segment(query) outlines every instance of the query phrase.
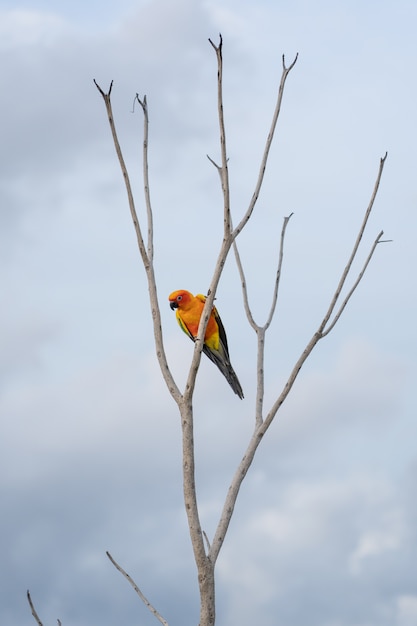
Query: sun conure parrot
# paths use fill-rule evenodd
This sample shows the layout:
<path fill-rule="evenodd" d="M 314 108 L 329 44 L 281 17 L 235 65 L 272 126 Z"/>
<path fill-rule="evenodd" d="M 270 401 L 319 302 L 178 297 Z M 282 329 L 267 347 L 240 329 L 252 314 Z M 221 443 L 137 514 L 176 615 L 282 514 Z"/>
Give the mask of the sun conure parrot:
<path fill-rule="evenodd" d="M 230 362 L 227 339 L 225 331 L 221 320 L 216 308 L 213 307 L 206 330 L 204 340 L 203 351 L 213 363 L 215 363 L 227 380 L 234 392 L 243 400 L 244 395 L 241 386 Z M 170 294 L 169 298 L 170 306 L 172 310 L 176 309 L 176 318 L 182 330 L 194 341 L 197 337 L 199 324 L 206 297 L 201 294 L 194 296 L 189 292 L 185 290 L 177 290 Z"/>

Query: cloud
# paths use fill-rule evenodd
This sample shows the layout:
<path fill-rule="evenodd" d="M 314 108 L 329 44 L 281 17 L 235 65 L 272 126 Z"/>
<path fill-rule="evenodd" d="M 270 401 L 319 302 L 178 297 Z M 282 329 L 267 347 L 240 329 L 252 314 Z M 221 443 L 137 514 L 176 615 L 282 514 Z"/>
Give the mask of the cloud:
<path fill-rule="evenodd" d="M 398 599 L 398 626 L 412 626 L 415 622 L 417 618 L 417 596 L 413 595 L 401 595 Z"/>
<path fill-rule="evenodd" d="M 388 519 L 382 519 L 382 528 L 379 530 L 373 530 L 365 533 L 359 538 L 358 545 L 351 556 L 350 561 L 350 568 L 353 574 L 359 574 L 366 561 L 366 560 L 384 553 L 388 550 L 394 550 L 401 546 L 401 516 L 394 512 L 387 517 Z"/>
<path fill-rule="evenodd" d="M 306 479 L 288 484 L 275 490 L 271 484 L 269 506 L 245 508 L 240 511 L 240 523 L 229 539 L 219 562 L 220 587 L 232 589 L 223 623 L 227 623 L 230 614 L 248 624 L 261 612 L 267 616 L 267 624 L 275 624 L 277 618 L 292 626 L 298 624 L 307 613 L 312 624 L 333 624 L 372 623 L 378 618 L 382 624 L 392 624 L 396 612 L 398 591 L 410 575 L 410 570 L 403 571 L 402 577 L 396 578 L 397 569 L 404 564 L 403 555 L 409 548 L 402 530 L 404 509 L 395 511 L 399 504 L 391 485 L 373 477 L 361 474 L 346 480 L 332 480 L 329 476 L 318 481 Z M 364 537 L 373 537 L 372 551 L 360 555 L 354 545 L 359 532 L 361 547 Z M 383 593 L 384 584 L 377 571 L 385 568 L 385 562 L 393 566 L 392 576 L 383 577 L 390 590 L 388 594 Z M 373 559 L 372 567 L 367 564 L 366 559 Z"/>

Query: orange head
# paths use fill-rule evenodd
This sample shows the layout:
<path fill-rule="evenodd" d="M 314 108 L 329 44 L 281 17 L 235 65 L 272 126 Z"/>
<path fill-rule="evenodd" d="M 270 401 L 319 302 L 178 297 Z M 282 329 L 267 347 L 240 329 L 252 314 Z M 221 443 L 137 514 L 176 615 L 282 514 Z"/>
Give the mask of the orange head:
<path fill-rule="evenodd" d="M 171 293 L 169 297 L 170 306 L 172 310 L 180 308 L 181 309 L 186 309 L 191 303 L 194 297 L 191 293 L 185 290 L 178 290 Z"/>

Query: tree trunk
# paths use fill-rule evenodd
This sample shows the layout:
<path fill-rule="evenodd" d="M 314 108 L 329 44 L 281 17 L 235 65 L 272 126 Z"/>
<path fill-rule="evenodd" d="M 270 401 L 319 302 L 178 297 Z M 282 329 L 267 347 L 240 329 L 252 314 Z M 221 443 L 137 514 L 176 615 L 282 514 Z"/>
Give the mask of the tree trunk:
<path fill-rule="evenodd" d="M 200 593 L 200 619 L 199 626 L 214 626 L 215 622 L 215 588 L 214 567 L 209 557 L 206 557 L 206 561 L 204 567 L 200 567 L 198 576 Z"/>

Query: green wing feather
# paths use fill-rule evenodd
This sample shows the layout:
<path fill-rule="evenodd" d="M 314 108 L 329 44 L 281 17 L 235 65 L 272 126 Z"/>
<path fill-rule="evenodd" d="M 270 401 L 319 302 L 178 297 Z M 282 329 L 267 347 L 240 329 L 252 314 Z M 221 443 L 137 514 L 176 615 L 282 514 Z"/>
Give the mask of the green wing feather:
<path fill-rule="evenodd" d="M 214 307 L 213 306 L 213 311 L 214 317 L 217 323 L 218 327 L 220 342 L 220 343 L 223 347 L 223 348 L 229 358 L 229 356 L 228 345 L 226 333 L 223 324 L 216 308 Z"/>
<path fill-rule="evenodd" d="M 219 347 L 218 351 L 213 350 L 204 344 L 203 351 L 210 360 L 215 364 L 225 377 L 233 390 L 242 400 L 244 397 L 243 391 L 239 381 L 230 361 L 227 338 L 225 330 L 219 314 L 215 306 L 213 308 L 213 314 L 218 326 L 219 338 Z M 203 295 L 198 293 L 197 297 L 204 303 L 207 298 Z"/>

